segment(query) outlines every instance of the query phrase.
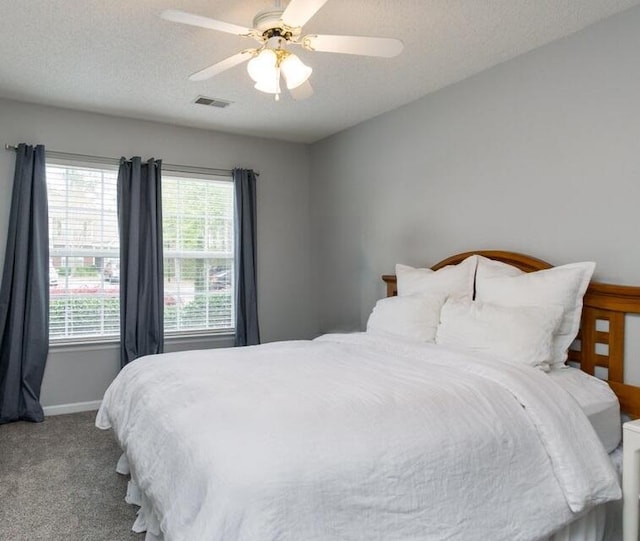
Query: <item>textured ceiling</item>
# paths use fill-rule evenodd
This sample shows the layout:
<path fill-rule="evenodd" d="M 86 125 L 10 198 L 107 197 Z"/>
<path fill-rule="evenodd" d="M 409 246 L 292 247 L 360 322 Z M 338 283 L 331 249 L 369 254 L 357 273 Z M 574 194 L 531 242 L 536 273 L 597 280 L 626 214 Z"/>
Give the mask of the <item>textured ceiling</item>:
<path fill-rule="evenodd" d="M 277 104 L 272 96 L 255 91 L 243 65 L 198 84 L 187 80 L 188 75 L 256 43 L 250 39 L 162 21 L 158 14 L 165 9 L 179 9 L 250 27 L 255 13 L 274 4 L 269 0 L 0 0 L 0 96 L 8 98 L 203 128 L 302 142 L 313 142 L 542 45 L 637 4 L 638 0 L 330 0 L 305 27 L 305 33 L 368 35 L 401 38 L 406 48 L 398 58 L 382 59 L 303 51 L 298 56 L 314 69 L 311 79 L 316 95 L 298 103 L 285 94 Z M 193 100 L 200 95 L 234 102 L 226 110 L 192 104 Z"/>

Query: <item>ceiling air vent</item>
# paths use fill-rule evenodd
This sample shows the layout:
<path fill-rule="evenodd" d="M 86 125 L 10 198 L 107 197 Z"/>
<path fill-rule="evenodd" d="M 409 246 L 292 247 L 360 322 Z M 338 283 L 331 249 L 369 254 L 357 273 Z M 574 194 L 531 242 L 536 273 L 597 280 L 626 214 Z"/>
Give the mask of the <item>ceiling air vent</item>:
<path fill-rule="evenodd" d="M 196 104 L 215 107 L 220 108 L 224 108 L 230 105 L 232 102 L 220 99 L 211 98 L 200 96 L 193 102 Z"/>

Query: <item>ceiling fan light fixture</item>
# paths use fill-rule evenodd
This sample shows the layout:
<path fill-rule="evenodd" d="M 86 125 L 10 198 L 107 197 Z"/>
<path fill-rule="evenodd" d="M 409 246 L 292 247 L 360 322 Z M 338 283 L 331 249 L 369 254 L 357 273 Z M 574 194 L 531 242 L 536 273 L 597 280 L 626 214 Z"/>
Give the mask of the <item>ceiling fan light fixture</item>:
<path fill-rule="evenodd" d="M 264 81 L 273 80 L 277 67 L 278 60 L 277 55 L 272 49 L 265 48 L 259 54 L 250 60 L 247 65 L 247 70 L 249 75 L 253 80 L 255 82 L 259 84 Z"/>
<path fill-rule="evenodd" d="M 280 68 L 289 90 L 294 89 L 298 87 L 308 80 L 313 71 L 311 67 L 307 66 L 294 54 L 290 54 L 281 61 Z"/>

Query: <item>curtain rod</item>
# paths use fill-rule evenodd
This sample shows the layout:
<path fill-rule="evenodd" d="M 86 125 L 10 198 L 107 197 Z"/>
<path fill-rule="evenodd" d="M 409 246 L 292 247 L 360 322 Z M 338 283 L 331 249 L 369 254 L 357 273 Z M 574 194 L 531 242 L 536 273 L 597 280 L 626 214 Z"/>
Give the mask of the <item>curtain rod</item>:
<path fill-rule="evenodd" d="M 117 165 L 120 163 L 120 159 L 107 157 L 78 154 L 45 150 L 45 155 L 51 158 L 68 159 L 100 164 Z M 163 170 L 175 172 L 214 174 L 225 176 L 231 176 L 232 170 L 190 166 L 170 164 L 163 163 Z M 5 150 L 16 151 L 17 147 L 13 145 L 5 144 Z M 256 176 L 260 176 L 259 171 L 254 171 Z"/>

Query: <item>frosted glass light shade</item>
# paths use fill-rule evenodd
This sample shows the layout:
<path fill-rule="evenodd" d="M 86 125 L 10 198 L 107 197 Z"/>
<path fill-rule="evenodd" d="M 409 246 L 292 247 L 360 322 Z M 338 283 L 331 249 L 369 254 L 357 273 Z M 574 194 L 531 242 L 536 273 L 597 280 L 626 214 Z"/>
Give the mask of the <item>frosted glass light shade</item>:
<path fill-rule="evenodd" d="M 264 49 L 255 57 L 248 62 L 247 67 L 248 75 L 257 83 L 275 78 L 275 72 L 277 68 L 277 55 L 272 49 Z"/>
<path fill-rule="evenodd" d="M 280 68 L 285 79 L 288 89 L 292 89 L 296 88 L 308 80 L 312 72 L 312 68 L 305 65 L 295 54 L 289 54 L 281 63 Z"/>
<path fill-rule="evenodd" d="M 263 92 L 277 95 L 281 93 L 280 82 L 280 68 L 275 68 L 269 75 L 262 80 L 257 82 L 254 86 L 256 89 Z"/>

